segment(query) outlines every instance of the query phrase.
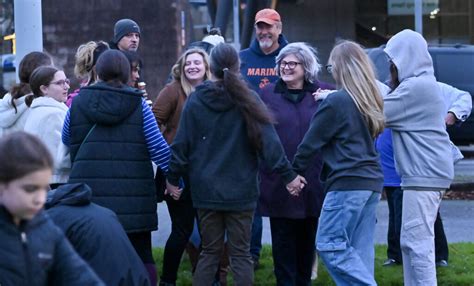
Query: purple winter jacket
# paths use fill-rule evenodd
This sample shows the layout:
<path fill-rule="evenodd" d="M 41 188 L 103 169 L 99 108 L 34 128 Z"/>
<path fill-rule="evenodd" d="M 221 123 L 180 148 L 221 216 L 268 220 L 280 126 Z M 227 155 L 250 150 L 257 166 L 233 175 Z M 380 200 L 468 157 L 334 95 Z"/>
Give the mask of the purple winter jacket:
<path fill-rule="evenodd" d="M 298 197 L 291 196 L 278 175 L 262 168 L 260 172 L 261 180 L 259 201 L 257 207 L 257 213 L 263 216 L 284 218 L 299 219 L 310 217 L 319 217 L 324 197 L 324 192 L 320 182 L 319 177 L 322 166 L 322 160 L 319 154 L 314 158 L 312 163 L 305 173 L 301 174 L 305 177 L 308 183 Z M 262 100 L 273 114 L 276 120 L 275 128 L 278 134 L 288 159 L 292 161 L 298 146 L 309 128 L 311 120 L 318 107 L 318 102 L 315 101 L 312 95 L 320 86 L 323 89 L 333 89 L 330 85 L 319 83 L 313 84 L 305 83 L 303 89 L 305 93 L 298 103 L 289 99 L 288 90 L 285 83 L 280 79 L 276 83 L 268 85 L 259 92 Z"/>

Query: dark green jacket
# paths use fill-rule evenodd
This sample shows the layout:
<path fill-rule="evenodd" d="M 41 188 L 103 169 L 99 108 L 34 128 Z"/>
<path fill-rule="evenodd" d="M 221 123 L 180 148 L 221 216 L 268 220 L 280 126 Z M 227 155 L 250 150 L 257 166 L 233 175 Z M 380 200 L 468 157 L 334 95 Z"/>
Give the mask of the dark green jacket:
<path fill-rule="evenodd" d="M 229 95 L 214 83 L 209 81 L 197 87 L 196 91 L 190 95 L 184 108 L 176 136 L 171 147 L 172 151 L 168 179 L 172 184 L 178 185 L 179 176 L 188 175 L 194 207 L 204 209 L 239 211 L 255 209 L 259 194 L 258 183 L 258 167 L 260 159 L 265 162 L 268 167 L 279 173 L 286 184 L 296 177 L 285 154 L 272 124 L 262 125 L 262 136 L 263 146 L 262 151 L 258 153 L 251 145 L 248 139 L 246 127 L 242 114 L 233 103 Z M 263 104 L 255 93 L 258 104 Z"/>

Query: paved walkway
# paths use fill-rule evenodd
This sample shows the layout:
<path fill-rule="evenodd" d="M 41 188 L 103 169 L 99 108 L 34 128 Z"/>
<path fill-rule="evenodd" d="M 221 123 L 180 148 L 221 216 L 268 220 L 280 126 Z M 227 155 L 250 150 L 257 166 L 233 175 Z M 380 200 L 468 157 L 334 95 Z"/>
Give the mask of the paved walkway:
<path fill-rule="evenodd" d="M 449 243 L 460 242 L 474 242 L 474 201 L 464 201 L 443 200 L 441 206 L 441 214 L 443 221 L 447 238 Z M 165 244 L 171 229 L 170 221 L 166 205 L 165 203 L 160 203 L 158 208 L 159 220 L 159 230 L 152 233 L 152 242 L 154 247 L 163 247 Z M 376 244 L 386 244 L 386 237 L 388 221 L 388 209 L 386 201 L 381 201 L 378 206 L 377 213 L 378 222 L 376 227 L 375 240 Z M 262 240 L 264 244 L 271 244 L 271 238 L 268 219 L 264 217 L 263 232 L 263 238 Z"/>

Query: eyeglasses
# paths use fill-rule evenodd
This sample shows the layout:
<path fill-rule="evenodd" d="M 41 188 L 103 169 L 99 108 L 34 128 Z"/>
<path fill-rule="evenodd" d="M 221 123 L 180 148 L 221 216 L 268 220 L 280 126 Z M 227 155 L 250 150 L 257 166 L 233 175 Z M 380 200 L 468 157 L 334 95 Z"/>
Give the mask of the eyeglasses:
<path fill-rule="evenodd" d="M 288 67 L 290 69 L 295 69 L 298 64 L 302 64 L 299 62 L 291 61 L 285 62 L 287 61 L 284 61 L 280 62 L 280 69 L 285 69 L 283 68 Z"/>
<path fill-rule="evenodd" d="M 68 85 L 70 85 L 70 80 L 68 79 L 63 79 L 65 80 L 60 80 L 53 82 L 49 83 L 52 84 L 58 85 L 63 87 L 67 84 Z"/>
<path fill-rule="evenodd" d="M 329 74 L 332 74 L 333 68 L 333 66 L 329 64 L 325 66 L 326 69 Z"/>

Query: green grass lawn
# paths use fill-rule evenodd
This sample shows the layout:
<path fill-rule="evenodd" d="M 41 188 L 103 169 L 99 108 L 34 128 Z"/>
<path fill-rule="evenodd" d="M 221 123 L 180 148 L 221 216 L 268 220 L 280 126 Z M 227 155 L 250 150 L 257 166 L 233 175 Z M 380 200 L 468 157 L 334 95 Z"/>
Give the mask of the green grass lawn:
<path fill-rule="evenodd" d="M 438 268 L 438 286 L 474 286 L 474 243 L 456 243 L 449 245 L 450 253 L 449 267 L 445 268 Z M 402 266 L 384 267 L 381 266 L 386 257 L 386 245 L 376 245 L 375 274 L 378 285 L 393 286 L 403 285 L 403 279 Z M 275 278 L 273 272 L 273 263 L 270 245 L 265 245 L 262 251 L 259 268 L 255 273 L 255 285 L 275 285 Z M 192 278 L 190 262 L 186 254 L 184 254 L 178 277 L 177 285 L 191 285 Z M 314 281 L 312 285 L 335 285 L 326 271 L 324 265 L 320 261 L 318 279 Z M 155 248 L 153 251 L 159 274 L 161 272 L 163 249 Z M 233 285 L 230 272 L 228 276 L 229 285 Z"/>

